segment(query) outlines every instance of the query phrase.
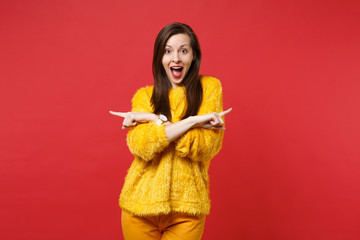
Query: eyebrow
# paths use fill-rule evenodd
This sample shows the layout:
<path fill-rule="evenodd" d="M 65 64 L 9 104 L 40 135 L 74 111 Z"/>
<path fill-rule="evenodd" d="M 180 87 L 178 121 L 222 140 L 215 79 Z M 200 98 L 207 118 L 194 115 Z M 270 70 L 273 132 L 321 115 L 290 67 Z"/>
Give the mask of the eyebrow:
<path fill-rule="evenodd" d="M 189 44 L 184 44 L 180 46 L 180 48 L 185 46 L 189 46 Z M 167 47 L 173 48 L 171 47 L 173 46 L 168 45 L 164 46 Z"/>

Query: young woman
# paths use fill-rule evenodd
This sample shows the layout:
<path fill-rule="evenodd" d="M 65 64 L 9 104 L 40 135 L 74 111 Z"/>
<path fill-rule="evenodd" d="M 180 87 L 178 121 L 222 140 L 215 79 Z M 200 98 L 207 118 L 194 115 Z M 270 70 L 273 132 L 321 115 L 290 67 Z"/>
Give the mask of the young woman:
<path fill-rule="evenodd" d="M 132 112 L 109 112 L 123 118 L 123 128 L 130 128 L 127 137 L 127 144 L 135 158 L 126 177 L 119 201 L 122 211 L 122 227 L 125 240 L 168 239 L 185 239 L 190 240 L 201 239 L 204 228 L 205 218 L 210 209 L 208 168 L 211 160 L 221 149 L 224 132 L 224 122 L 222 117 L 232 110 L 223 111 L 221 82 L 215 78 L 199 75 L 201 56 L 200 47 L 196 36 L 193 31 L 188 25 L 180 23 L 173 23 L 164 27 L 157 36 L 154 47 L 153 66 L 154 86 L 141 88 L 137 91 L 132 100 Z"/>

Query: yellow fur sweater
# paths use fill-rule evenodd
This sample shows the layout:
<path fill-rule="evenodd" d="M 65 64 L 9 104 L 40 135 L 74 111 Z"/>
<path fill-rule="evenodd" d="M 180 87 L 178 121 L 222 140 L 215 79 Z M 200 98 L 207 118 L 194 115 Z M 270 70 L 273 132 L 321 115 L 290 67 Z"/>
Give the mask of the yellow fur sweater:
<path fill-rule="evenodd" d="M 129 130 L 127 137 L 127 143 L 131 152 L 135 157 L 127 174 L 123 188 L 120 195 L 119 203 L 122 208 L 138 216 L 153 216 L 173 212 L 184 213 L 192 215 L 204 215 L 209 214 L 210 207 L 209 192 L 209 180 L 208 171 L 210 160 L 221 150 L 224 131 L 201 128 L 195 128 L 191 129 L 172 142 L 168 142 L 163 125 L 159 126 L 151 122 L 137 125 Z M 203 101 L 197 115 L 223 111 L 222 104 L 222 89 L 220 81 L 215 78 L 202 76 L 201 81 L 203 89 Z M 172 122 L 180 121 L 186 104 L 185 87 L 178 87 L 169 91 L 169 98 L 172 117 Z M 151 101 L 153 86 L 140 88 L 134 96 L 132 102 L 132 112 L 153 112 Z"/>

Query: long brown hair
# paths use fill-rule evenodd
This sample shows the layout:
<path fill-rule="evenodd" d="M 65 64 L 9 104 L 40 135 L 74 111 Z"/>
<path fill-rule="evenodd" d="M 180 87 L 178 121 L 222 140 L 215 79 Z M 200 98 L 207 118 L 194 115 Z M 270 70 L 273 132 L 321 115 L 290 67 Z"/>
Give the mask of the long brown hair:
<path fill-rule="evenodd" d="M 164 68 L 162 64 L 162 59 L 165 52 L 165 45 L 170 37 L 176 34 L 187 34 L 190 38 L 190 43 L 193 53 L 193 61 L 182 83 L 185 87 L 186 95 L 186 110 L 182 117 L 184 119 L 190 116 L 197 115 L 199 109 L 202 102 L 203 92 L 199 73 L 201 58 L 201 52 L 198 40 L 192 29 L 187 25 L 183 23 L 174 22 L 164 27 L 159 33 L 155 41 L 152 68 L 154 80 L 154 86 L 151 101 L 154 108 L 154 114 L 163 114 L 171 121 L 171 115 L 169 99 L 169 92 L 171 88 L 171 84 L 167 76 Z"/>

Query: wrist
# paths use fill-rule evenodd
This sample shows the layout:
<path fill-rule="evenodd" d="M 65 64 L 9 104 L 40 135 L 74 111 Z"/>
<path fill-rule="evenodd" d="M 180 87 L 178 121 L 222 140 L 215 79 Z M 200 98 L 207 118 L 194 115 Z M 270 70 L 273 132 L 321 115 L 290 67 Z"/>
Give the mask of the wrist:
<path fill-rule="evenodd" d="M 157 122 L 159 118 L 158 115 L 157 115 L 153 113 L 151 113 L 151 121 L 155 123 Z"/>
<path fill-rule="evenodd" d="M 191 116 L 186 119 L 188 122 L 190 126 L 190 128 L 197 127 L 198 123 L 199 123 L 198 121 L 198 117 L 196 116 Z"/>
<path fill-rule="evenodd" d="M 165 124 L 168 120 L 166 116 L 162 114 L 158 115 L 156 115 L 157 119 L 156 119 L 155 123 L 160 126 L 160 125 Z"/>

